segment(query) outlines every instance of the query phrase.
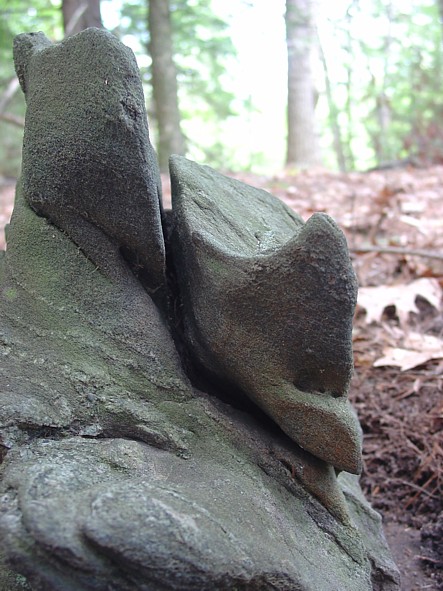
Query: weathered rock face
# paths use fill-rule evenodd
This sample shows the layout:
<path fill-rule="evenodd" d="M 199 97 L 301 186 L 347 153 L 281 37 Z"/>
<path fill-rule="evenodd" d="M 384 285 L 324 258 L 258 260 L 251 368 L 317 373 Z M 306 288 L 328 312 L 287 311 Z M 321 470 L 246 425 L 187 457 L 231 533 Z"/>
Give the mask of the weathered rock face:
<path fill-rule="evenodd" d="M 131 52 L 106 32 L 90 29 L 54 47 L 40 34 L 19 36 L 15 50 L 17 69 L 28 102 L 23 171 L 5 251 L 0 257 L 0 458 L 0 557 L 0 591 L 157 591 L 240 590 L 361 591 L 398 589 L 398 575 L 383 537 L 380 520 L 361 495 L 356 477 L 342 473 L 337 479 L 334 467 L 358 471 L 359 435 L 346 401 L 351 362 L 349 333 L 355 286 L 342 236 L 330 220 L 318 217 L 305 224 L 265 192 L 254 193 L 253 214 L 231 192 L 248 190 L 213 172 L 179 159 L 172 163 L 175 211 L 171 241 L 174 264 L 168 271 L 181 293 L 168 294 L 178 312 L 172 321 L 165 312 L 164 247 L 158 191 L 159 179 L 144 119 L 140 85 Z M 224 403 L 214 393 L 197 391 L 184 373 L 176 344 L 184 344 L 190 359 L 203 365 L 221 385 L 232 382 L 255 402 L 245 412 L 226 389 Z M 197 288 L 204 289 L 217 311 L 195 295 Z M 209 204 L 208 188 L 220 197 Z M 228 317 L 230 332 L 219 329 Z M 279 277 L 273 290 L 269 275 Z M 283 399 L 286 410 L 275 410 Z M 296 280 L 284 284 L 294 271 Z"/>
<path fill-rule="evenodd" d="M 185 336 L 198 361 L 220 378 L 227 378 L 238 385 L 302 447 L 340 470 L 356 473 L 361 472 L 361 443 L 358 423 L 347 401 L 347 395 L 353 366 L 351 332 L 357 287 L 344 236 L 331 219 L 323 214 L 315 214 L 305 225 L 289 208 L 265 192 L 226 178 L 207 167 L 203 167 L 177 156 L 171 158 L 174 222 L 173 245 L 184 306 Z"/>
<path fill-rule="evenodd" d="M 27 106 L 22 172 L 22 190 L 27 201 L 36 212 L 43 215 L 65 232 L 102 271 L 112 277 L 124 272 L 121 253 L 146 270 L 148 287 L 153 291 L 164 285 L 165 265 L 159 203 L 161 192 L 156 158 L 149 139 L 142 86 L 133 54 L 114 37 L 99 29 L 88 29 L 81 34 L 81 40 L 70 38 L 53 46 L 42 33 L 18 35 L 14 44 L 14 59 L 19 80 L 25 95 Z"/>

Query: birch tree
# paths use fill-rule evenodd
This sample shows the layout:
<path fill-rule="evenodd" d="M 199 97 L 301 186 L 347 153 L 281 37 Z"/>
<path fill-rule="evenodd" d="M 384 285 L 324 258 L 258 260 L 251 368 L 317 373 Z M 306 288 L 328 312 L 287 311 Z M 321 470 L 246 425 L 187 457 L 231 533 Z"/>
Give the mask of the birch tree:
<path fill-rule="evenodd" d="M 316 135 L 315 112 L 315 93 L 311 63 L 311 54 L 315 40 L 314 17 L 314 0 L 286 0 L 286 36 L 288 59 L 288 101 L 287 116 L 288 130 L 286 163 L 299 166 L 309 166 L 318 164 L 320 160 L 319 143 Z"/>

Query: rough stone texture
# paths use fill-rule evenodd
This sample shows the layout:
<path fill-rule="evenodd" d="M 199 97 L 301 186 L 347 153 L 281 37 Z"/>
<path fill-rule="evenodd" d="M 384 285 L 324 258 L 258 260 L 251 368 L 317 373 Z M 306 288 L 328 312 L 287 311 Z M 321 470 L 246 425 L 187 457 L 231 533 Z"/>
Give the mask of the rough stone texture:
<path fill-rule="evenodd" d="M 361 439 L 358 423 L 347 400 L 348 391 L 353 365 L 351 332 L 357 287 L 344 236 L 332 220 L 324 214 L 315 214 L 306 224 L 286 206 L 264 191 L 253 188 L 175 155 L 171 160 L 171 177 L 174 215 L 172 241 L 183 302 L 184 335 L 197 360 L 217 376 L 227 378 L 242 389 L 302 447 L 340 470 L 356 473 L 361 472 Z"/>
<path fill-rule="evenodd" d="M 171 337 L 159 312 L 146 292 L 130 272 L 119 281 L 111 281 L 97 270 L 95 266 L 68 237 L 45 219 L 36 215 L 24 200 L 19 186 L 13 216 L 7 234 L 7 250 L 3 258 L 0 272 L 2 293 L 0 338 L 3 360 L 0 370 L 2 378 L 2 394 L 0 400 L 0 414 L 3 423 L 19 426 L 22 431 L 36 435 L 66 431 L 88 436 L 113 435 L 132 436 L 151 442 L 156 440 L 178 451 L 183 446 L 177 425 L 168 429 L 166 406 L 169 401 L 183 401 L 191 397 L 191 391 Z"/>
<path fill-rule="evenodd" d="M 3 515 L 0 521 L 3 543 L 16 568 L 27 575 L 33 589 L 88 590 L 195 589 L 288 589 L 330 590 L 395 589 L 393 570 L 380 535 L 380 518 L 350 492 L 350 505 L 369 533 L 367 551 L 355 530 L 340 524 L 294 486 L 292 492 L 262 470 L 244 454 L 244 449 L 237 450 L 221 430 L 213 429 L 210 437 L 205 437 L 206 455 L 201 450 L 187 460 L 138 442 L 118 439 L 102 440 L 67 438 L 60 441 L 40 439 L 12 454 L 4 473 Z M 193 409 L 200 422 L 205 422 L 207 402 L 201 401 Z M 373 587 L 370 573 L 375 578 L 383 573 L 383 586 Z"/>
<path fill-rule="evenodd" d="M 156 157 L 149 140 L 143 92 L 134 55 L 131 50 L 103 30 L 92 28 L 53 46 L 42 33 L 20 34 L 14 41 L 14 62 L 27 105 L 22 168 L 22 190 L 25 198 L 35 211 L 45 216 L 68 234 L 71 238 L 101 270 L 112 276 L 125 271 L 121 261 L 121 251 L 137 265 L 142 264 L 147 272 L 146 283 L 153 292 L 164 284 L 164 246 L 161 228 L 159 201 L 161 193 Z"/>
<path fill-rule="evenodd" d="M 27 132 L 27 159 L 7 236 L 7 250 L 0 258 L 0 591 L 268 591 L 392 591 L 398 589 L 398 575 L 384 540 L 380 520 L 361 495 L 356 478 L 344 473 L 336 478 L 334 467 L 301 449 L 271 421 L 257 411 L 244 412 L 190 386 L 164 316 L 148 293 L 153 262 L 147 244 L 138 277 L 132 273 L 134 261 L 116 257 L 121 248 L 137 248 L 142 225 L 153 250 L 162 241 L 149 235 L 159 231 L 154 198 L 146 203 L 148 219 L 132 220 L 129 201 L 136 193 L 125 194 L 118 183 L 108 188 L 107 198 L 122 219 L 101 217 L 103 169 L 87 168 L 90 178 L 79 181 L 61 160 L 40 177 L 41 167 L 50 166 L 44 136 L 54 131 L 49 113 L 56 101 L 67 96 L 53 77 L 46 101 L 27 118 L 42 137 Z M 39 35 L 41 53 L 30 36 L 25 36 L 18 71 L 25 89 L 48 55 L 68 60 L 63 48 L 69 43 L 72 54 L 92 40 L 103 62 L 91 61 L 100 80 L 128 57 L 128 50 L 106 33 L 89 30 L 52 49 Z M 81 245 L 64 221 L 62 203 L 74 183 L 78 192 L 72 205 L 83 236 Z M 124 164 L 141 154 L 137 152 L 109 165 L 119 179 L 120 169 L 129 188 L 137 184 L 137 172 Z M 126 146 L 127 128 L 116 126 L 112 144 Z M 44 177 L 45 186 L 41 209 L 32 190 Z M 87 105 L 94 88 L 85 83 L 81 103 Z M 92 144 L 82 156 L 85 163 L 98 154 Z M 134 243 L 121 229 L 136 223 Z M 66 116 L 66 138 L 70 145 L 73 122 Z M 63 123 L 56 123 L 63 138 Z M 140 145 L 148 145 L 147 132 Z"/>

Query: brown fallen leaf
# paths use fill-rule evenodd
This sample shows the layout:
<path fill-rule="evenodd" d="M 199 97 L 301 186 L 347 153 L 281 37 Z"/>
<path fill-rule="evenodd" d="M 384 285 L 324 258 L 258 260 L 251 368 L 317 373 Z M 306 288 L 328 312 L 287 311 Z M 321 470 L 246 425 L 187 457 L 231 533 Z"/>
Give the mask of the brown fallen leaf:
<path fill-rule="evenodd" d="M 402 372 L 414 368 L 431 360 L 439 359 L 443 359 L 443 340 L 430 335 L 424 335 L 412 332 L 406 336 L 402 344 L 403 348 L 397 347 L 387 347 L 383 349 L 383 357 L 378 359 L 373 363 L 374 367 L 393 366 L 399 367 Z"/>
<path fill-rule="evenodd" d="M 408 284 L 400 284 L 392 286 L 388 286 L 368 287 L 360 288 L 358 298 L 358 305 L 367 311 L 365 319 L 368 324 L 381 321 L 382 316 L 385 309 L 390 306 L 394 306 L 401 325 L 406 325 L 411 312 L 419 313 L 416 304 L 416 298 L 420 296 L 425 299 L 435 308 L 439 308 L 442 292 L 439 283 L 435 278 L 421 278 Z"/>

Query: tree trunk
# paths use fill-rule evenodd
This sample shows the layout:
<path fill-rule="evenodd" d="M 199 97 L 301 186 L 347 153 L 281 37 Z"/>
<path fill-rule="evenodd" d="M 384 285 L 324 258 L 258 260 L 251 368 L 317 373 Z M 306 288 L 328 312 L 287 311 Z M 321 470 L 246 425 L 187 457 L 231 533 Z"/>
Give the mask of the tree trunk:
<path fill-rule="evenodd" d="M 313 22 L 313 0 L 286 0 L 286 34 L 288 57 L 288 131 L 286 163 L 304 166 L 319 164 L 320 160 L 320 154 L 315 125 L 315 96 L 311 64 L 311 53 L 315 37 Z"/>
<path fill-rule="evenodd" d="M 149 15 L 150 51 L 152 62 L 152 79 L 153 95 L 158 131 L 158 142 L 157 146 L 159 163 L 161 171 L 167 171 L 170 154 L 185 154 L 185 142 L 180 126 L 180 115 L 178 101 L 177 74 L 173 58 L 173 50 L 169 0 L 149 0 Z"/>
<path fill-rule="evenodd" d="M 62 7 L 63 23 L 65 36 L 69 36 L 77 33 L 89 27 L 103 28 L 100 7 L 100 0 L 62 0 Z"/>
<path fill-rule="evenodd" d="M 339 169 L 342 173 L 346 171 L 346 164 L 341 129 L 339 123 L 339 111 L 334 100 L 327 62 L 320 39 L 318 41 L 319 53 L 323 68 L 325 81 L 326 94 L 329 112 L 329 122 L 333 136 L 333 143 Z"/>
<path fill-rule="evenodd" d="M 354 125 L 353 116 L 353 96 L 354 62 L 353 56 L 354 54 L 354 42 L 351 31 L 351 22 L 353 17 L 352 13 L 353 9 L 360 9 L 359 0 L 352 0 L 347 9 L 346 14 L 346 43 L 345 48 L 348 55 L 345 66 L 346 76 L 345 88 L 346 90 L 346 98 L 344 111 L 346 116 L 347 122 L 346 133 L 344 137 L 345 162 L 347 166 L 347 170 L 355 170 L 355 160 L 353 150 Z"/>
<path fill-rule="evenodd" d="M 392 119 L 392 113 L 390 101 L 387 92 L 389 75 L 389 71 L 391 63 L 391 52 L 393 40 L 392 34 L 393 14 L 393 6 L 391 1 L 385 7 L 385 13 L 387 21 L 387 31 L 384 37 L 383 50 L 383 76 L 381 80 L 381 84 L 377 82 L 375 74 L 373 76 L 375 107 L 375 113 L 378 126 L 378 134 L 375 140 L 375 149 L 378 165 L 388 162 L 397 157 L 392 151 L 390 140 L 390 135 Z"/>
<path fill-rule="evenodd" d="M 443 0 L 438 0 L 438 5 L 440 18 L 440 22 L 442 30 L 442 37 L 443 35 Z"/>

